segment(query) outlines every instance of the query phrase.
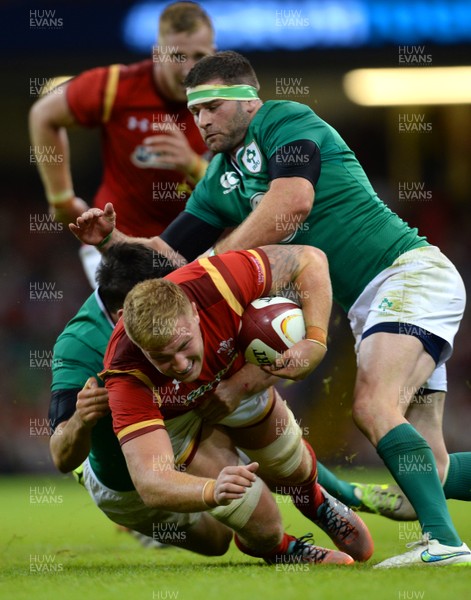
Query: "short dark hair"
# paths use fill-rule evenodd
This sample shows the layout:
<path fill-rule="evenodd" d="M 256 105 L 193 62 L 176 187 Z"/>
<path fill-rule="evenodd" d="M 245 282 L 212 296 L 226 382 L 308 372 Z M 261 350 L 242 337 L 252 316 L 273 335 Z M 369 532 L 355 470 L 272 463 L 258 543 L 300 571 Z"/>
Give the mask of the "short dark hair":
<path fill-rule="evenodd" d="M 232 51 L 222 51 L 210 56 L 207 56 L 198 61 L 190 71 L 185 79 L 184 84 L 187 88 L 192 88 L 204 84 L 213 79 L 221 79 L 224 84 L 229 85 L 244 84 L 253 86 L 258 90 L 260 86 L 254 70 L 248 59 L 236 52 Z"/>
<path fill-rule="evenodd" d="M 193 33 L 198 30 L 201 26 L 206 26 L 214 34 L 213 26 L 210 18 L 204 9 L 198 4 L 194 2 L 176 2 L 167 6 L 161 14 L 159 22 L 159 37 L 172 33 Z"/>
<path fill-rule="evenodd" d="M 109 312 L 116 312 L 123 307 L 124 301 L 127 294 L 137 283 L 149 279 L 163 277 L 176 269 L 176 265 L 163 255 L 154 251 L 149 247 L 142 244 L 126 243 L 118 243 L 111 246 L 103 257 L 96 274 L 99 295 Z"/>

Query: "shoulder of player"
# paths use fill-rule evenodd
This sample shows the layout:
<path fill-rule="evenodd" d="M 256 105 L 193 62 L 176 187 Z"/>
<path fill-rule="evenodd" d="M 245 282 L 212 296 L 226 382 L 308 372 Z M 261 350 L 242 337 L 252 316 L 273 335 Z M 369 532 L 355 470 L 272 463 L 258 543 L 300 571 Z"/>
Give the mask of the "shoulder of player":
<path fill-rule="evenodd" d="M 120 83 L 139 78 L 152 76 L 152 60 L 148 59 L 139 62 L 126 65 L 122 64 L 117 65 L 119 68 L 119 79 Z M 115 65 L 111 65 L 107 68 L 110 68 Z"/>
<path fill-rule="evenodd" d="M 154 83 L 153 74 L 153 62 L 149 58 L 140 62 L 127 65 L 118 64 L 109 66 L 104 84 L 105 88 L 105 93 L 110 94 L 114 87 L 113 114 L 116 115 L 116 111 L 122 110 L 127 111 L 133 107 L 140 110 L 147 109 L 151 112 L 151 105 L 155 110 L 159 110 L 165 107 L 165 103 Z M 117 77 L 115 72 L 112 71 L 118 69 Z"/>
<path fill-rule="evenodd" d="M 75 341 L 76 343 L 94 347 L 97 338 L 103 338 L 107 340 L 111 334 L 113 328 L 107 317 L 98 303 L 94 292 L 84 303 L 73 318 L 69 321 L 57 339 L 56 345 L 66 339 L 69 341 Z"/>
<path fill-rule="evenodd" d="M 258 121 L 261 125 L 265 123 L 266 120 L 280 119 L 284 120 L 288 118 L 307 116 L 319 118 L 313 110 L 308 106 L 304 104 L 292 101 L 276 100 L 269 100 L 264 103 L 257 113 L 254 119 L 254 124 Z"/>

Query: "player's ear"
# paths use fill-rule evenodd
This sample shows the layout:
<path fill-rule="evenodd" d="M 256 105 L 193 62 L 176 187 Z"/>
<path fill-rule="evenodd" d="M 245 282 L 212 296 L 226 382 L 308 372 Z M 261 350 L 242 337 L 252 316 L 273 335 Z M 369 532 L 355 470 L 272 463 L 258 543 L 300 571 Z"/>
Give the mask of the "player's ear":
<path fill-rule="evenodd" d="M 249 100 L 244 102 L 245 108 L 246 108 L 246 112 L 251 115 L 255 112 L 260 108 L 260 101 L 259 99 L 255 99 L 253 100 Z"/>
<path fill-rule="evenodd" d="M 193 315 L 197 323 L 201 322 L 200 321 L 199 313 L 198 312 L 195 302 L 191 302 L 192 309 Z"/>

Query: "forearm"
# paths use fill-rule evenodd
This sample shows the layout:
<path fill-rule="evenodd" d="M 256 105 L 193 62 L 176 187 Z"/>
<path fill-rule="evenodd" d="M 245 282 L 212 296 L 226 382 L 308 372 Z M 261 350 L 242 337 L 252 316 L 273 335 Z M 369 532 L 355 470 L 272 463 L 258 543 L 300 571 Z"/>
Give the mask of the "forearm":
<path fill-rule="evenodd" d="M 107 250 L 113 245 L 119 243 L 128 243 L 141 244 L 149 247 L 156 252 L 164 256 L 177 267 L 187 264 L 187 260 L 171 247 L 163 240 L 158 235 L 151 238 L 137 237 L 132 237 L 127 235 L 120 231 L 115 227 L 109 236 L 103 239 L 101 245 L 99 243 L 97 247 L 102 254 L 106 255 Z"/>
<path fill-rule="evenodd" d="M 149 239 L 149 245 L 152 249 L 168 258 L 170 261 L 178 267 L 185 265 L 188 261 L 168 244 L 159 236 L 155 236 Z"/>
<path fill-rule="evenodd" d="M 214 248 L 216 253 L 219 254 L 231 250 L 242 250 L 264 245 L 275 244 L 282 240 L 286 234 L 282 234 L 277 230 L 276 217 L 272 211 L 262 210 L 257 214 L 255 211 L 248 216 L 240 226 L 235 229 L 223 239 L 215 244 Z"/>
<path fill-rule="evenodd" d="M 277 179 L 272 181 L 269 189 L 258 206 L 232 233 L 216 244 L 215 249 L 218 254 L 230 250 L 248 249 L 253 247 L 278 243 L 295 232 L 307 217 L 312 209 L 314 194 L 311 184 L 307 180 L 300 178 L 292 178 L 288 179 Z"/>
<path fill-rule="evenodd" d="M 298 294 L 302 308 L 306 327 L 312 326 L 320 328 L 327 334 L 330 316 L 332 308 L 332 290 L 327 259 L 324 253 L 317 249 L 309 247 L 303 247 L 303 253 L 299 272 L 294 279 L 293 285 Z"/>
<path fill-rule="evenodd" d="M 229 385 L 230 385 L 236 395 L 242 400 L 250 397 L 265 390 L 279 381 L 279 378 L 268 374 L 263 371 L 257 366 L 252 364 L 246 363 L 240 370 L 224 382 Z"/>
<path fill-rule="evenodd" d="M 56 429 L 50 440 L 50 450 L 53 461 L 57 469 L 64 473 L 68 473 L 78 467 L 87 457 L 90 451 L 91 445 L 91 428 L 84 425 L 76 412 L 66 423 L 61 423 Z"/>
<path fill-rule="evenodd" d="M 174 470 L 173 465 L 160 463 L 156 461 L 144 473 L 141 469 L 140 473 L 131 473 L 137 490 L 146 505 L 151 508 L 176 512 L 201 512 L 215 506 L 212 483 L 208 484 L 205 490 L 206 501 L 203 501 L 203 492 L 206 482 L 213 481 L 207 478 L 197 477 L 184 472 Z"/>
<path fill-rule="evenodd" d="M 48 199 L 53 203 L 57 199 L 65 201 L 74 197 L 72 177 L 70 168 L 69 147 L 67 133 L 65 127 L 56 127 L 42 120 L 36 120 L 30 119 L 30 125 L 32 152 Z"/>

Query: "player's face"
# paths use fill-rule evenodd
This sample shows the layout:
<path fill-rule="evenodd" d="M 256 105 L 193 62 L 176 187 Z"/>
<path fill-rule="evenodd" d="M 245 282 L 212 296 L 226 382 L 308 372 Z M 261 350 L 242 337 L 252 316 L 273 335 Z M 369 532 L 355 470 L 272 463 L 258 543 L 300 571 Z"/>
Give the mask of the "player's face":
<path fill-rule="evenodd" d="M 147 349 L 142 349 L 145 356 L 155 367 L 159 372 L 168 377 L 181 381 L 190 382 L 196 380 L 199 376 L 201 372 L 203 360 L 204 348 L 202 336 L 199 324 L 199 318 L 196 308 L 192 305 L 192 314 L 189 316 L 183 316 L 178 319 L 175 325 L 175 333 L 166 346 L 157 350 Z"/>
<path fill-rule="evenodd" d="M 238 148 L 243 142 L 253 114 L 251 101 L 215 100 L 210 102 L 198 104 L 191 106 L 189 110 L 193 114 L 195 121 L 208 148 L 215 153 L 224 152 L 230 152 Z"/>
<path fill-rule="evenodd" d="M 156 76 L 159 87 L 163 94 L 170 100 L 177 102 L 186 102 L 185 88 L 182 83 L 188 73 L 198 60 L 206 56 L 214 53 L 213 38 L 212 31 L 205 25 L 201 25 L 192 35 L 185 32 L 175 33 L 169 33 L 161 37 L 153 58 L 156 70 Z"/>

